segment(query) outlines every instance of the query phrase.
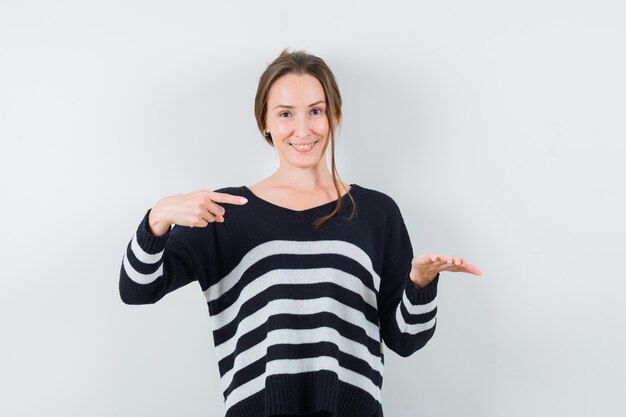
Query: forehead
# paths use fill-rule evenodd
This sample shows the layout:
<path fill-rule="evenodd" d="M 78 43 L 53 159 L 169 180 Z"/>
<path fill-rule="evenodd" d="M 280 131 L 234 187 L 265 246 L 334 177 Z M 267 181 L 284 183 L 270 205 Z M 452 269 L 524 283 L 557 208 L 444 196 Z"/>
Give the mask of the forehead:
<path fill-rule="evenodd" d="M 319 100 L 324 100 L 325 96 L 323 88 L 318 79 L 311 75 L 307 74 L 286 74 L 275 81 L 270 89 L 268 96 L 268 104 L 295 105 L 307 106 Z"/>

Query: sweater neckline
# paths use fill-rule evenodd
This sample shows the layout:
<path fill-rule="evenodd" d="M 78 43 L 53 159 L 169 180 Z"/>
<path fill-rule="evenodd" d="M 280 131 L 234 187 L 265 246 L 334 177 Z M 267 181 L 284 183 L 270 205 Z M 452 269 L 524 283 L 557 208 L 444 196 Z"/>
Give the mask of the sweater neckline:
<path fill-rule="evenodd" d="M 329 202 L 316 206 L 301 210 L 295 210 L 285 207 L 277 205 L 266 200 L 260 197 L 255 194 L 245 185 L 241 186 L 241 187 L 249 197 L 267 206 L 277 209 L 292 213 L 300 214 L 309 212 L 324 208 L 328 206 L 333 205 L 337 203 L 338 199 L 335 199 Z M 342 198 L 346 196 L 349 192 L 354 196 L 354 191 L 358 189 L 359 186 L 356 184 L 350 184 L 350 190 L 342 195 Z"/>

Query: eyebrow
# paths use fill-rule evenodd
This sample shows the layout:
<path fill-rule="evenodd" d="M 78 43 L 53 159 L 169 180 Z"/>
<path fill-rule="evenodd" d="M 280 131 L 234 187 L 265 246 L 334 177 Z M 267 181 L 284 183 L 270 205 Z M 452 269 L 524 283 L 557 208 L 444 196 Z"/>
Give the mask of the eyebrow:
<path fill-rule="evenodd" d="M 287 108 L 291 109 L 295 107 L 295 106 L 282 105 L 278 105 L 273 108 L 274 109 L 281 107 L 286 108 Z M 326 103 L 325 102 L 324 100 L 320 100 L 316 102 L 309 105 L 309 107 L 311 107 L 318 104 L 322 103 Z"/>

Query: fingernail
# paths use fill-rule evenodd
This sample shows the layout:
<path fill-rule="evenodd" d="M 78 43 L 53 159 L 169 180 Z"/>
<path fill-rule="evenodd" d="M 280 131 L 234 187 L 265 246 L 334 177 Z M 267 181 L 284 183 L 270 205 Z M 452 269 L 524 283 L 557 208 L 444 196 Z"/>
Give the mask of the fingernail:
<path fill-rule="evenodd" d="M 238 199 L 240 200 L 239 201 L 242 203 L 247 203 L 248 200 L 246 198 L 242 197 Z"/>

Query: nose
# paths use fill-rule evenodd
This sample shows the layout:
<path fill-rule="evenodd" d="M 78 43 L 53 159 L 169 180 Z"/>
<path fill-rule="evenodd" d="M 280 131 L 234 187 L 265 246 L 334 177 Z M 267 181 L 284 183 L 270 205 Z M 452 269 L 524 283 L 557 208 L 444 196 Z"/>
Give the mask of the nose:
<path fill-rule="evenodd" d="M 305 137 L 310 135 L 310 131 L 311 131 L 310 127 L 311 121 L 307 120 L 309 119 L 305 117 L 301 117 L 297 119 L 295 127 L 294 135 L 297 137 Z"/>

